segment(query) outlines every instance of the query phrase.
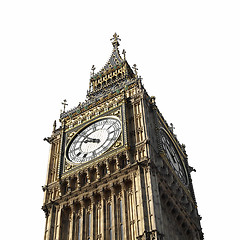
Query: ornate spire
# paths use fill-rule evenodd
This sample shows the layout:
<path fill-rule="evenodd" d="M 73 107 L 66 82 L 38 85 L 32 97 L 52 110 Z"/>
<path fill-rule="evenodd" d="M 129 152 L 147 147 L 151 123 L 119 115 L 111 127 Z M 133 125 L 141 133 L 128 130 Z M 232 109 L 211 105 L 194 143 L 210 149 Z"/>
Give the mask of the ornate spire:
<path fill-rule="evenodd" d="M 78 113 L 82 108 L 87 109 L 87 106 L 90 105 L 97 100 L 101 99 L 103 96 L 107 96 L 111 93 L 117 93 L 120 89 L 127 88 L 127 85 L 137 80 L 137 68 L 135 64 L 133 68 L 131 68 L 126 60 L 126 52 L 124 49 L 122 52 L 122 57 L 118 48 L 120 39 L 118 34 L 116 32 L 111 39 L 110 39 L 112 43 L 113 47 L 112 52 L 109 59 L 106 63 L 101 69 L 100 71 L 96 72 L 96 68 L 93 64 L 90 73 L 89 89 L 87 92 L 87 98 L 85 102 L 81 103 L 74 109 L 66 111 L 66 107 L 68 104 L 66 100 L 62 101 L 63 109 L 61 112 L 61 120 L 67 116 L 71 117 L 71 113 Z M 139 83 L 141 86 L 141 80 L 139 79 Z"/>
<path fill-rule="evenodd" d="M 121 82 L 127 81 L 126 75 L 129 79 L 134 77 L 134 74 L 132 70 L 128 64 L 126 60 L 126 52 L 127 51 L 123 50 L 123 58 L 121 55 L 118 48 L 120 39 L 118 34 L 116 32 L 111 39 L 110 39 L 112 43 L 113 47 L 112 54 L 111 54 L 109 59 L 106 63 L 102 68 L 101 70 L 96 73 L 95 72 L 95 67 L 93 66 L 91 70 L 92 70 L 90 77 L 89 90 L 87 93 L 87 98 L 91 99 L 99 93 L 100 94 L 104 90 L 108 89 L 112 89 L 117 86 Z"/>
<path fill-rule="evenodd" d="M 108 61 L 105 65 L 99 72 L 98 74 L 104 73 L 104 71 L 107 71 L 119 65 L 124 62 L 125 59 L 122 58 L 119 52 L 118 45 L 119 47 L 119 41 L 121 41 L 118 34 L 116 33 L 112 36 L 114 37 L 110 39 L 112 42 L 113 46 L 113 50 L 111 55 Z M 125 54 L 124 52 L 124 56 L 125 58 Z"/>

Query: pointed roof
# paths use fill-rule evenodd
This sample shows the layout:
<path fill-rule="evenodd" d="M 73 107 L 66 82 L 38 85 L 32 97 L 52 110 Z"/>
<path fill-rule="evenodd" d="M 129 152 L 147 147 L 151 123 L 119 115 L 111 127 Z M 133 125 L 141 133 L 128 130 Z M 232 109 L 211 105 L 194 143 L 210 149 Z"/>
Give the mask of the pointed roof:
<path fill-rule="evenodd" d="M 133 78 L 134 74 L 131 68 L 127 62 L 125 58 L 125 54 L 126 52 L 127 51 L 123 50 L 123 55 L 124 57 L 121 56 L 118 48 L 120 39 L 116 32 L 111 39 L 113 47 L 112 53 L 109 59 L 102 69 L 98 72 L 94 73 L 95 68 L 94 64 L 92 67 L 92 71 L 89 86 L 89 90 L 87 94 L 87 97 L 91 97 L 96 96 L 96 93 L 103 90 L 103 89 L 110 88 L 110 85 L 116 84 L 115 85 L 119 84 L 119 83 L 128 80 L 125 78 Z"/>
<path fill-rule="evenodd" d="M 125 54 L 124 55 L 124 60 L 121 56 L 118 48 L 119 44 L 120 46 L 119 41 L 121 41 L 121 40 L 117 34 L 116 32 L 113 36 L 114 37 L 110 39 L 112 42 L 113 48 L 112 53 L 108 61 L 105 65 L 98 73 L 92 75 L 94 76 L 104 72 L 108 71 L 117 66 L 123 63 L 124 63 L 125 59 Z M 125 51 L 123 52 L 125 53 Z"/>

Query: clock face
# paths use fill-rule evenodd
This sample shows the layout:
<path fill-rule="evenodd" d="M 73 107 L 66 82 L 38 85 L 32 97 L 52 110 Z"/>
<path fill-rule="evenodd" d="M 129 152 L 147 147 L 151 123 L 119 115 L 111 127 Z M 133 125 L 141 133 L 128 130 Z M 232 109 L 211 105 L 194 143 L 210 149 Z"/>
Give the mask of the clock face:
<path fill-rule="evenodd" d="M 180 179 L 186 186 L 187 184 L 187 179 L 186 174 L 184 169 L 183 164 L 172 142 L 166 133 L 162 131 L 161 134 L 161 139 L 163 144 L 163 148 L 170 163 L 172 167 L 173 168 Z"/>
<path fill-rule="evenodd" d="M 67 148 L 67 156 L 68 160 L 74 163 L 84 163 L 89 161 L 99 156 L 108 150 L 115 142 L 118 138 L 121 132 L 121 124 L 119 119 L 115 118 L 104 118 L 93 123 L 89 125 L 85 128 L 76 134 L 72 141 L 70 143 Z"/>

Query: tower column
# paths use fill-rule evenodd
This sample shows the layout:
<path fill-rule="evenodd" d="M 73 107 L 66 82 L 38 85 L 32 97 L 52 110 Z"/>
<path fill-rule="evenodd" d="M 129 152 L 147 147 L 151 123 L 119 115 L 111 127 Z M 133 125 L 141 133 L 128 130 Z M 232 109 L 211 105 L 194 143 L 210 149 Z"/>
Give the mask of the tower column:
<path fill-rule="evenodd" d="M 97 164 L 96 171 L 97 176 L 97 180 L 100 180 L 101 176 L 100 173 L 100 168 L 99 164 Z"/>
<path fill-rule="evenodd" d="M 50 214 L 49 212 L 47 217 L 46 215 L 46 222 L 47 222 L 45 231 L 45 235 L 44 239 L 47 240 L 50 238 L 51 225 L 52 219 L 53 206 L 52 205 L 50 212 Z"/>
<path fill-rule="evenodd" d="M 114 158 L 116 162 L 116 170 L 119 170 L 120 168 L 120 160 L 118 155 Z"/>
<path fill-rule="evenodd" d="M 130 155 L 129 151 L 126 151 L 126 163 L 127 165 L 130 164 Z"/>
<path fill-rule="evenodd" d="M 133 218 L 132 220 L 134 228 L 134 238 L 135 240 L 137 235 L 138 237 L 139 233 L 139 214 L 140 216 L 139 210 L 140 206 L 139 205 L 139 201 L 137 196 L 135 195 L 138 194 L 139 194 L 138 187 L 137 189 L 137 184 L 136 184 L 138 176 L 137 177 L 134 173 L 133 175 L 132 192 L 131 196 L 132 198 L 132 205 L 133 211 L 132 209 L 133 214 Z"/>
<path fill-rule="evenodd" d="M 138 190 L 139 202 L 139 217 L 140 221 L 139 228 L 139 235 L 143 235 L 144 233 L 144 231 L 148 231 L 149 230 L 148 213 L 148 202 L 146 198 L 146 193 L 145 178 L 144 173 L 142 172 L 140 168 L 139 169 L 139 173 L 136 180 L 135 186 Z"/>
<path fill-rule="evenodd" d="M 108 174 L 109 176 L 110 172 L 110 164 L 108 159 L 106 162 L 107 175 Z"/>
<path fill-rule="evenodd" d="M 61 227 L 60 225 L 61 221 L 61 214 L 63 206 L 61 205 L 59 206 L 58 207 L 57 214 L 56 229 L 56 234 L 55 239 L 58 240 L 60 239 L 60 235 Z"/>
<path fill-rule="evenodd" d="M 155 219 L 154 217 L 156 226 L 155 229 L 156 229 L 158 234 L 163 234 L 163 226 L 162 211 L 160 199 L 160 194 L 159 192 L 157 178 L 155 177 L 156 173 L 155 171 L 154 174 L 150 174 L 151 188 L 153 193 L 156 193 L 152 195 L 153 204 L 153 208 Z"/>

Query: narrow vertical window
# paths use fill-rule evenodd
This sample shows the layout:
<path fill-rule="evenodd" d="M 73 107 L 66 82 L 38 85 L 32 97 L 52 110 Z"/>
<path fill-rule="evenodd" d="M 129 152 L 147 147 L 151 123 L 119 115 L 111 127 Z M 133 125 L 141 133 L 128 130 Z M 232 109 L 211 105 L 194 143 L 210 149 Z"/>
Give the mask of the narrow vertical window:
<path fill-rule="evenodd" d="M 108 208 L 108 219 L 109 227 L 108 225 L 109 235 L 109 240 L 112 240 L 112 207 L 109 203 Z"/>
<path fill-rule="evenodd" d="M 80 240 L 82 239 L 80 239 L 81 235 L 81 219 L 79 216 L 78 223 L 78 235 L 77 239 Z"/>
<path fill-rule="evenodd" d="M 107 201 L 103 200 L 103 224 L 102 222 L 103 226 L 103 235 L 106 236 L 107 234 L 106 235 L 107 225 L 107 213 L 106 202 Z"/>
<path fill-rule="evenodd" d="M 133 220 L 134 219 L 133 216 L 134 216 L 133 211 L 132 195 L 133 194 L 129 192 L 128 198 L 130 199 L 128 199 L 129 205 L 129 214 L 130 226 L 131 238 L 132 240 L 135 239 L 134 236 L 134 230 L 135 232 Z"/>
<path fill-rule="evenodd" d="M 72 235 L 74 240 L 78 238 L 74 237 L 78 235 L 75 234 L 77 234 L 78 228 L 78 224 L 77 226 L 78 217 L 76 220 L 76 216 L 74 212 L 73 214 L 72 223 L 72 231 L 71 235 Z"/>
<path fill-rule="evenodd" d="M 91 213 L 88 213 L 88 222 L 87 235 L 87 239 L 90 240 L 91 230 Z"/>
<path fill-rule="evenodd" d="M 99 206 L 97 208 L 97 217 L 96 215 L 97 221 L 97 235 L 101 234 L 100 233 L 101 221 L 100 223 L 101 211 L 100 213 L 101 210 Z"/>
<path fill-rule="evenodd" d="M 86 212 L 85 208 L 83 208 L 82 217 L 81 226 L 82 230 L 80 231 L 82 231 L 82 235 L 80 237 L 84 240 L 88 239 L 86 237 L 87 232 L 86 234 L 87 220 L 86 222 L 87 218 L 86 220 L 87 216 L 86 218 Z"/>
<path fill-rule="evenodd" d="M 122 200 L 120 200 L 119 203 L 119 219 L 120 223 L 119 221 L 120 227 L 120 240 L 124 240 L 123 229 L 123 219 L 122 212 L 123 214 L 122 207 Z"/>

